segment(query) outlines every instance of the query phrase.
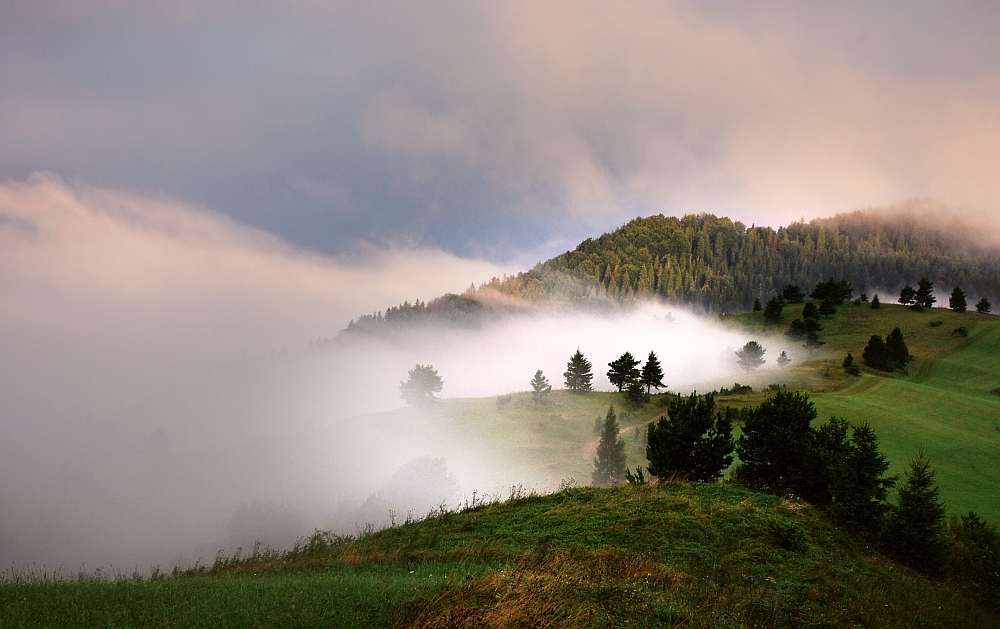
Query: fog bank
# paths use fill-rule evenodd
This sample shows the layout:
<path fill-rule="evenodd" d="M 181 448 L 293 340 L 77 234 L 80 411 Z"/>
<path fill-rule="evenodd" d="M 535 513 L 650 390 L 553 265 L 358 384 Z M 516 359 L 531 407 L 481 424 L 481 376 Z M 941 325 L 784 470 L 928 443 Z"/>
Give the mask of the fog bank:
<path fill-rule="evenodd" d="M 643 359 L 651 348 L 661 356 L 670 390 L 683 391 L 700 381 L 737 375 L 731 350 L 748 340 L 680 310 L 651 305 L 614 316 L 550 312 L 519 315 L 479 329 L 416 328 L 390 339 L 367 338 L 309 351 L 309 340 L 333 336 L 351 317 L 409 299 L 424 299 L 486 280 L 499 269 L 432 250 L 362 249 L 351 259 L 335 259 L 297 250 L 280 240 L 202 209 L 64 183 L 47 175 L 0 187 L 0 435 L 0 565 L 65 569 L 184 564 L 262 537 L 283 546 L 317 526 L 352 527 L 360 517 L 373 522 L 391 509 L 421 513 L 442 501 L 453 503 L 472 492 L 506 491 L 513 483 L 542 489 L 560 480 L 531 474 L 518 461 L 504 460 L 487 439 L 446 430 L 435 411 L 369 415 L 401 407 L 397 386 L 416 362 L 434 364 L 444 380 L 444 397 L 485 396 L 525 390 L 535 369 L 542 369 L 558 389 L 569 355 L 579 347 L 594 364 L 597 388 L 608 388 L 605 364 L 627 350 Z M 783 348 L 769 346 L 768 359 Z"/>

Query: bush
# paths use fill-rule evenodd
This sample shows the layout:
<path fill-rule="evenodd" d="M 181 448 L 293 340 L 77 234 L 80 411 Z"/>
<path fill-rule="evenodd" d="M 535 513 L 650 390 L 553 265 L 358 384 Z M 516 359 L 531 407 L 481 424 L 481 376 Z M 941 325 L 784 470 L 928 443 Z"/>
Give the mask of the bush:
<path fill-rule="evenodd" d="M 842 363 L 842 367 L 844 368 L 845 372 L 852 376 L 856 376 L 860 375 L 860 368 L 855 364 L 853 355 L 849 352 L 845 357 Z"/>
<path fill-rule="evenodd" d="M 953 330 L 952 333 L 964 337 L 969 337 L 969 331 L 964 325 Z"/>

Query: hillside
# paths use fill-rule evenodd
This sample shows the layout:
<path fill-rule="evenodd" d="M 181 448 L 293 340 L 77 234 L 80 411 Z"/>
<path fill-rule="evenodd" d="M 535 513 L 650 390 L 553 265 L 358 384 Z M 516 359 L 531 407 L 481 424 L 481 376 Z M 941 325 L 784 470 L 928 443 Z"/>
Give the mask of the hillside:
<path fill-rule="evenodd" d="M 233 627 L 806 627 L 999 627 L 998 618 L 957 594 L 954 590 L 895 565 L 831 525 L 809 505 L 723 485 L 669 483 L 656 486 L 569 489 L 551 495 L 512 496 L 509 500 L 441 514 L 352 540 L 315 536 L 309 544 L 285 556 L 261 555 L 245 560 L 218 561 L 212 569 L 152 580 L 7 582 L 0 585 L 0 626 Z"/>
<path fill-rule="evenodd" d="M 516 275 L 494 279 L 461 295 L 447 295 L 425 302 L 405 303 L 352 321 L 347 330 L 353 332 L 382 330 L 392 325 L 422 320 L 468 325 L 521 303 L 553 302 L 595 306 L 629 302 L 637 298 L 661 299 L 711 312 L 748 311 L 755 298 L 765 301 L 790 282 L 809 287 L 829 277 L 848 280 L 860 291 L 897 290 L 905 283 L 915 284 L 920 277 L 931 277 L 942 290 L 961 285 L 974 302 L 983 295 L 996 304 L 1000 295 L 1000 249 L 982 240 L 956 218 L 946 227 L 941 220 L 904 212 L 859 211 L 775 228 L 746 225 L 709 214 L 668 217 L 658 215 L 635 219 L 615 231 L 584 241 L 575 248 Z"/>

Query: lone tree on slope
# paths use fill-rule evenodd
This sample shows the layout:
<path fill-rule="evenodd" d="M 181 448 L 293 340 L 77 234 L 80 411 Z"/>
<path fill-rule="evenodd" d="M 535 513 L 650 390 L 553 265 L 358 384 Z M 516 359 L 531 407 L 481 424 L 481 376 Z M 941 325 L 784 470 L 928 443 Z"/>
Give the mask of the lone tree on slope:
<path fill-rule="evenodd" d="M 774 323 L 780 322 L 784 305 L 784 300 L 776 295 L 769 300 L 764 310 L 764 318 L 767 322 Z"/>
<path fill-rule="evenodd" d="M 531 381 L 532 393 L 532 400 L 536 410 L 540 404 L 544 403 L 544 400 L 551 390 L 551 387 L 543 374 L 542 370 L 537 370 L 534 375 Z"/>
<path fill-rule="evenodd" d="M 631 382 L 638 380 L 641 374 L 637 367 L 641 361 L 634 358 L 630 352 L 625 352 L 622 356 L 608 364 L 610 368 L 607 373 L 607 376 L 612 385 L 617 386 L 618 392 L 622 392 Z"/>
<path fill-rule="evenodd" d="M 757 369 L 765 362 L 762 355 L 767 351 L 756 341 L 748 341 L 736 354 L 738 357 L 738 364 L 748 373 Z"/>
<path fill-rule="evenodd" d="M 957 312 L 967 312 L 967 301 L 964 292 L 960 287 L 956 286 L 953 290 L 949 302 L 949 308 Z"/>
<path fill-rule="evenodd" d="M 901 291 L 898 300 L 900 304 L 905 306 L 913 304 L 916 292 L 911 286 L 907 284 Z"/>
<path fill-rule="evenodd" d="M 914 295 L 914 305 L 923 308 L 931 308 L 936 300 L 933 294 L 933 283 L 931 282 L 925 277 L 920 279 L 918 282 L 918 287 Z"/>
<path fill-rule="evenodd" d="M 647 388 L 646 393 L 649 394 L 652 388 L 658 389 L 665 387 L 663 380 L 663 372 L 658 358 L 654 352 L 650 351 L 646 362 L 642 369 L 640 376 L 640 383 Z"/>
<path fill-rule="evenodd" d="M 977 304 L 976 307 L 977 312 L 983 314 L 989 314 L 991 310 L 991 304 L 986 297 L 982 297 Z"/>
<path fill-rule="evenodd" d="M 905 474 L 906 482 L 899 490 L 896 504 L 891 508 L 886 526 L 885 541 L 889 554 L 898 560 L 916 569 L 933 575 L 941 573 L 945 563 L 946 543 L 944 535 L 945 508 L 939 497 L 939 490 L 934 479 L 935 471 L 930 467 L 921 445 L 916 459 L 912 460 Z"/>
<path fill-rule="evenodd" d="M 872 299 L 870 307 L 872 309 L 880 309 L 881 304 L 880 301 L 878 294 L 876 293 Z"/>
<path fill-rule="evenodd" d="M 435 393 L 440 392 L 444 386 L 442 380 L 432 365 L 423 365 L 417 364 L 413 369 L 409 370 L 406 382 L 401 381 L 399 386 L 402 399 L 412 405 L 424 405 L 429 404 L 436 400 Z"/>
<path fill-rule="evenodd" d="M 567 371 L 563 373 L 565 380 L 565 388 L 575 393 L 585 393 L 593 390 L 592 383 L 593 374 L 591 373 L 592 363 L 585 358 L 578 348 L 571 358 L 567 365 Z"/>
<path fill-rule="evenodd" d="M 599 486 L 611 485 L 620 482 L 624 479 L 626 458 L 624 441 L 619 438 L 619 427 L 613 406 L 611 406 L 606 414 L 594 462 L 595 468 L 592 474 L 592 484 Z"/>

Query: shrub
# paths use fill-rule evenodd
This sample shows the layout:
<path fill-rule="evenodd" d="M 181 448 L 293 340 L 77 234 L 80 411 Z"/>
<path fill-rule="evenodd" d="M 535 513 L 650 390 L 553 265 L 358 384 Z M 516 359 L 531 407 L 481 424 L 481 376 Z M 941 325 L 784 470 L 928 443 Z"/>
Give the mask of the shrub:
<path fill-rule="evenodd" d="M 959 335 L 963 337 L 969 337 L 969 331 L 964 325 L 953 330 L 952 333 Z"/>

